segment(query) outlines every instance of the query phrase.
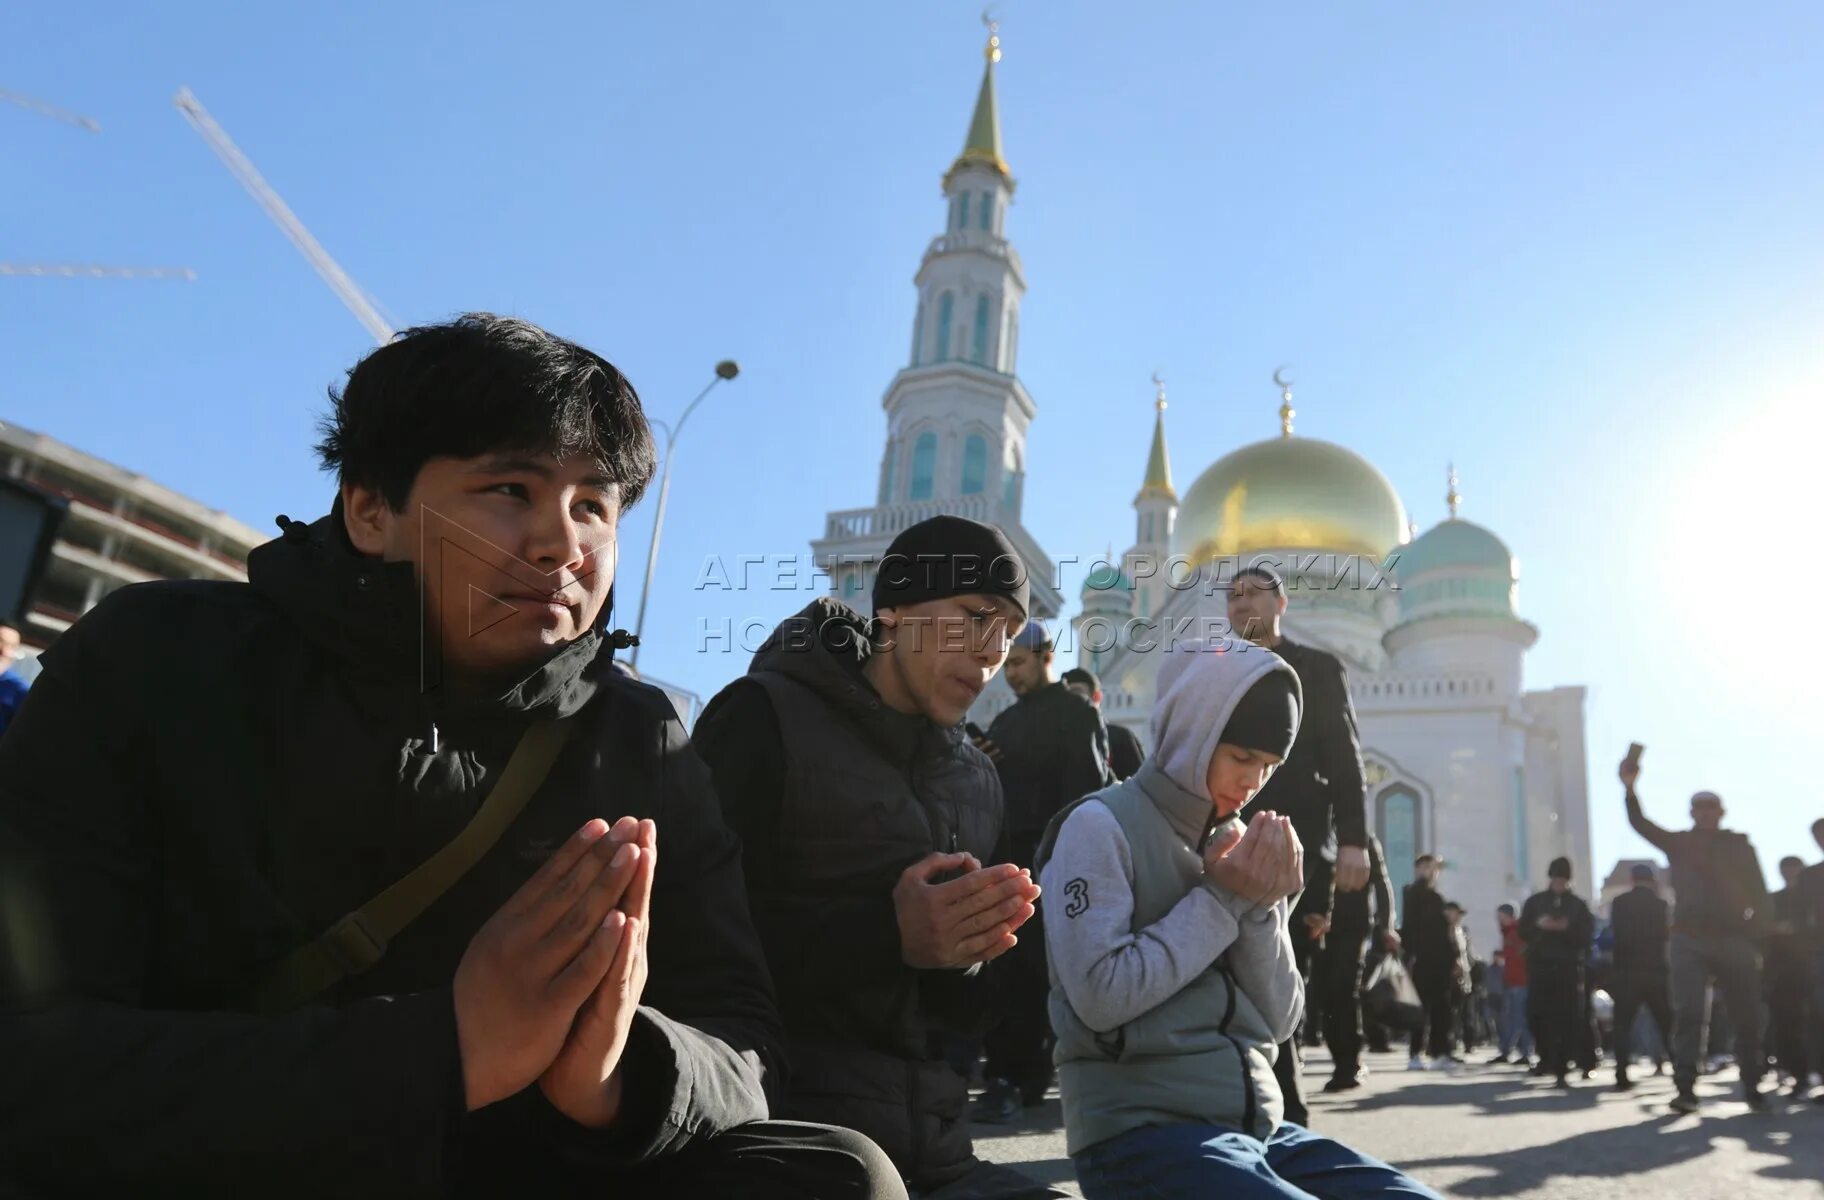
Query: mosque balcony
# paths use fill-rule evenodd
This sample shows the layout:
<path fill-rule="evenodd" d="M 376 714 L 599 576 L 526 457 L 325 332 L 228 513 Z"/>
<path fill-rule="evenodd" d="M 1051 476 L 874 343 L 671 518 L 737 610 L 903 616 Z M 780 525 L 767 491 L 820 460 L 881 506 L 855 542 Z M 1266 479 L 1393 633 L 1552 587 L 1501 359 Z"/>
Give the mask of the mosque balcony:
<path fill-rule="evenodd" d="M 830 542 L 884 538 L 889 540 L 905 529 L 929 518 L 941 515 L 959 516 L 986 523 L 1000 523 L 999 506 L 985 493 L 834 512 L 827 514 L 825 540 Z"/>
<path fill-rule="evenodd" d="M 979 230 L 954 230 L 936 236 L 929 244 L 921 263 L 921 268 L 939 256 L 961 252 L 976 252 L 1007 263 L 1024 284 L 1023 264 L 1017 252 L 1008 240 L 990 232 Z"/>
<path fill-rule="evenodd" d="M 1351 677 L 1352 699 L 1358 708 L 1371 709 L 1404 708 L 1433 708 L 1442 706 L 1506 704 L 1495 673 L 1483 671 L 1455 671 L 1451 672 L 1381 672 Z"/>

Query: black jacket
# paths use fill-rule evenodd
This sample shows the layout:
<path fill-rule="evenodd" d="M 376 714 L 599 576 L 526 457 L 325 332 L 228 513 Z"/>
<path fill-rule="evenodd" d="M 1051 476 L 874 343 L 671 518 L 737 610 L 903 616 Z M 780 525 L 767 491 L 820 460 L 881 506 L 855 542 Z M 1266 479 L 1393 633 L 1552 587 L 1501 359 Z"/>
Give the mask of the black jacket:
<path fill-rule="evenodd" d="M 1115 723 L 1107 723 L 1109 758 L 1108 764 L 1115 781 L 1122 781 L 1137 773 L 1144 760 L 1144 751 L 1138 736 L 1125 726 Z"/>
<path fill-rule="evenodd" d="M 1733 831 L 1667 830 L 1646 818 L 1637 796 L 1630 791 L 1625 798 L 1629 822 L 1638 834 L 1667 855 L 1676 904 L 1673 913 L 1673 930 L 1695 936 L 1763 936 L 1772 922 L 1765 881 L 1755 850 L 1746 835 Z"/>
<path fill-rule="evenodd" d="M 1555 893 L 1549 889 L 1530 896 L 1523 906 L 1519 920 L 1520 935 L 1526 945 L 1529 971 L 1582 964 L 1587 960 L 1594 931 L 1593 916 L 1586 903 L 1572 892 Z M 1538 920 L 1547 916 L 1563 917 L 1570 923 L 1565 930 L 1550 930 L 1539 927 Z"/>
<path fill-rule="evenodd" d="M 1613 965 L 1617 971 L 1651 974 L 1668 972 L 1668 904 L 1651 886 L 1636 884 L 1633 889 L 1616 897 L 1611 906 L 1611 927 L 1613 935 Z"/>
<path fill-rule="evenodd" d="M 1312 859 L 1328 855 L 1333 831 L 1337 846 L 1367 847 L 1364 771 L 1360 753 L 1360 740 L 1344 665 L 1334 654 L 1284 639 L 1272 649 L 1298 672 L 1305 702 L 1299 730 L 1288 757 L 1250 804 L 1255 811 L 1272 809 L 1290 817 L 1306 852 L 1308 881 Z"/>
<path fill-rule="evenodd" d="M 1417 880 L 1405 886 L 1402 893 L 1400 937 L 1403 951 L 1411 960 L 1414 972 L 1432 977 L 1447 977 L 1456 959 L 1457 948 L 1445 909 L 1445 900 L 1435 887 L 1423 880 Z"/>
<path fill-rule="evenodd" d="M 1053 815 L 1073 802 L 1115 781 L 1108 767 L 1108 733 L 1097 708 L 1062 682 L 1053 682 L 1020 698 L 994 718 L 987 736 L 1001 751 L 996 762 L 1006 806 L 1007 839 L 1015 861 L 1026 867 Z"/>
<path fill-rule="evenodd" d="M 125 587 L 80 620 L 44 657 L 44 672 L 0 749 L 0 1058 L 0 1180 L 45 1195 L 426 1196 L 557 1192 L 766 1115 L 761 1082 L 777 1057 L 780 1029 L 746 906 L 737 840 L 721 820 L 710 780 L 662 693 L 616 675 L 590 632 L 496 697 L 465 702 L 420 687 L 414 570 L 356 556 L 334 515 L 253 551 L 249 583 L 177 582 Z M 652 816 L 664 855 L 655 880 L 648 983 L 623 1064 L 628 1105 L 614 1130 L 589 1132 L 549 1108 L 536 1088 L 466 1116 L 450 981 L 472 935 L 557 846 L 590 817 Z M 251 1016 L 245 998 L 266 967 L 407 873 L 467 823 L 529 720 L 573 714 L 580 723 L 541 789 L 489 854 L 396 940 L 378 965 L 284 1017 Z"/>
<path fill-rule="evenodd" d="M 695 729 L 696 746 L 712 768 L 727 817 L 747 845 L 751 904 L 778 990 L 793 1068 L 790 1090 L 775 1115 L 847 1125 L 871 1136 L 918 1189 L 941 1187 L 976 1167 L 964 1116 L 965 1083 L 928 1047 L 933 1030 L 982 1033 L 998 1016 L 993 967 L 973 972 L 916 969 L 904 963 L 892 894 L 902 870 L 934 851 L 967 851 L 987 866 L 1001 836 L 1002 798 L 994 768 L 962 733 L 886 707 L 862 671 L 871 652 L 865 619 L 834 600 L 821 599 L 777 629 L 755 656 L 749 673 L 714 697 Z"/>

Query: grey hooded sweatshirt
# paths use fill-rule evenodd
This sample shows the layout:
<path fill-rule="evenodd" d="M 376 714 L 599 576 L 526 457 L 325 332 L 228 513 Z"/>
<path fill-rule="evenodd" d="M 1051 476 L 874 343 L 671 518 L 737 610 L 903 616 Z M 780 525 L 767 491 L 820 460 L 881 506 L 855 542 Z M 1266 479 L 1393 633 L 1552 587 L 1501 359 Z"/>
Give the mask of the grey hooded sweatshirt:
<path fill-rule="evenodd" d="M 1073 1154 L 1140 1126 L 1187 1123 L 1224 1125 L 1264 1139 L 1280 1124 L 1284 1104 L 1272 1070 L 1277 1045 L 1290 1036 L 1303 1009 L 1303 988 L 1292 957 L 1286 902 L 1261 907 L 1226 891 L 1204 876 L 1201 853 L 1215 813 L 1204 781 L 1222 731 L 1241 697 L 1263 677 L 1292 668 L 1270 651 L 1250 645 L 1190 642 L 1171 649 L 1160 672 L 1152 728 L 1155 753 L 1134 777 L 1082 799 L 1053 820 L 1038 855 L 1052 992 L 1049 1000 L 1069 1152 Z"/>

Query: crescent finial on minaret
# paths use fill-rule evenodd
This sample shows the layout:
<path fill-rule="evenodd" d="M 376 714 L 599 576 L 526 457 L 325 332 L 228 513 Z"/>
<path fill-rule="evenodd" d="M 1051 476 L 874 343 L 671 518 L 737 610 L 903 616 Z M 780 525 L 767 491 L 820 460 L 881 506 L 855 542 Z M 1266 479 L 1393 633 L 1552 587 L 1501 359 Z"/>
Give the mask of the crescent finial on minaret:
<path fill-rule="evenodd" d="M 1159 372 L 1155 371 L 1150 377 L 1156 388 L 1156 409 L 1162 413 L 1167 406 L 1165 381 Z"/>
<path fill-rule="evenodd" d="M 985 56 L 990 63 L 998 63 L 1001 58 L 1000 41 L 998 37 L 998 22 L 991 7 L 984 9 L 981 15 L 982 22 L 989 31 L 989 37 L 985 52 Z"/>

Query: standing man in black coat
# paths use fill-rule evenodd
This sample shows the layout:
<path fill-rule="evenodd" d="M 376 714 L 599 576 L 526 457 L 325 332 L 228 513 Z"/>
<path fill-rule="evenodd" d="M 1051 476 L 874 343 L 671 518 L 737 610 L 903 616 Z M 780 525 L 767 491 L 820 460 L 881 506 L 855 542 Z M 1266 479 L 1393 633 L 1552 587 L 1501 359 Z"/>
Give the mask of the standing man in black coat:
<path fill-rule="evenodd" d="M 1059 810 L 1115 781 L 1108 768 L 1108 734 L 1097 707 L 1068 684 L 1053 678 L 1054 649 L 1045 624 L 1033 619 L 1016 636 L 1003 673 L 1017 700 L 995 718 L 981 747 L 996 764 L 1007 806 L 1007 848 L 1010 861 L 1030 866 L 1047 825 Z M 1054 1043 L 1048 1009 L 1049 983 L 1041 916 L 1034 916 L 1034 928 L 1001 966 L 1004 1016 L 984 1037 L 986 1089 L 975 1110 L 975 1119 L 995 1123 L 1012 1120 L 1023 1108 L 1042 1104 L 1052 1076 L 1051 1048 Z"/>
<path fill-rule="evenodd" d="M 1613 935 L 1612 993 L 1614 1000 L 1613 1034 L 1616 1062 L 1616 1090 L 1629 1090 L 1633 1085 L 1628 1075 L 1633 1055 L 1632 1029 L 1639 1010 L 1644 1006 L 1657 1024 L 1661 1040 L 1669 1038 L 1672 1027 L 1668 974 L 1668 904 L 1659 894 L 1655 872 L 1649 863 L 1636 863 L 1632 869 L 1633 889 L 1616 897 L 1611 906 L 1611 927 Z"/>
<path fill-rule="evenodd" d="M 1137 773 L 1144 760 L 1145 754 L 1139 738 L 1132 730 L 1116 722 L 1109 722 L 1105 719 L 1109 750 L 1109 767 L 1115 781 L 1122 781 Z M 1084 668 L 1071 668 L 1063 673 L 1061 677 L 1064 683 L 1093 704 L 1101 712 L 1103 705 L 1103 696 L 1098 675 Z"/>
<path fill-rule="evenodd" d="M 616 635 L 606 634 L 619 522 L 654 472 L 653 442 L 632 386 L 606 359 L 524 322 L 476 314 L 404 332 L 356 365 L 325 423 L 320 459 L 341 478 L 332 512 L 252 551 L 248 582 L 170 581 L 120 589 L 57 641 L 0 754 L 0 1191 L 65 1196 L 415 1197 L 532 1195 L 904 1197 L 901 1182 L 875 1146 L 849 1131 L 769 1122 L 764 1085 L 782 1070 L 780 1024 L 746 904 L 739 845 L 665 695 L 609 670 Z M 455 850 L 464 863 L 429 883 L 417 869 Z"/>
<path fill-rule="evenodd" d="M 712 770 L 724 810 L 746 846 L 749 894 L 762 948 L 776 983 L 793 1073 L 775 1111 L 795 1119 L 843 1122 L 877 1141 L 916 1193 L 956 1187 L 974 1200 L 1055 1194 L 1010 1169 L 976 1160 L 965 1121 L 966 1083 L 931 1049 L 932 1035 L 979 1036 L 999 1013 L 998 977 L 1039 894 L 1027 871 L 1000 858 L 1004 820 L 1001 787 L 993 763 L 964 735 L 963 715 L 1005 662 L 1011 640 L 1026 622 L 1029 590 L 1024 564 L 999 528 L 942 515 L 903 530 L 878 565 L 871 618 L 823 597 L 781 624 L 756 653 L 748 672 L 714 697 L 695 729 L 695 743 Z"/>
<path fill-rule="evenodd" d="M 1294 911 L 1291 930 L 1295 959 L 1301 975 L 1309 981 L 1312 959 L 1330 919 L 1330 896 L 1360 891 L 1368 885 L 1369 865 L 1364 776 L 1357 727 L 1345 668 L 1336 655 L 1283 637 L 1280 623 L 1289 603 L 1282 579 L 1269 567 L 1259 564 L 1238 570 L 1227 591 L 1227 617 L 1234 635 L 1270 649 L 1287 661 L 1299 676 L 1305 699 L 1304 719 L 1287 760 L 1251 803 L 1255 811 L 1273 810 L 1289 817 L 1306 851 L 1306 887 Z M 1296 1034 L 1282 1046 L 1274 1067 L 1286 1100 L 1286 1120 L 1309 1124 L 1302 1091 L 1300 1037 Z"/>
<path fill-rule="evenodd" d="M 1424 1010 L 1424 1020 L 1411 1034 L 1409 1070 L 1447 1070 L 1449 1066 L 1457 957 L 1457 945 L 1446 910 L 1446 900 L 1436 888 L 1444 863 L 1434 855 L 1424 854 L 1415 859 L 1415 879 L 1402 890 L 1400 939 Z"/>
<path fill-rule="evenodd" d="M 1324 1084 L 1324 1092 L 1335 1093 L 1360 1087 L 1366 1072 L 1360 1061 L 1364 1031 L 1360 992 L 1364 960 L 1362 946 L 1376 942 L 1388 952 L 1397 952 L 1401 943 L 1392 930 L 1393 910 L 1391 884 L 1378 839 L 1369 836 L 1371 888 L 1335 894 L 1332 904 L 1332 922 L 1314 966 L 1315 985 L 1322 998 L 1323 1034 L 1335 1065 L 1332 1078 Z"/>
<path fill-rule="evenodd" d="M 1548 866 L 1549 889 L 1529 897 L 1521 910 L 1519 933 L 1526 944 L 1529 975 L 1528 1021 L 1539 1048 L 1541 1074 L 1553 1074 L 1557 1087 L 1570 1088 L 1568 1073 L 1572 1061 L 1579 1056 L 1588 1023 L 1584 990 L 1586 965 L 1595 923 L 1587 904 L 1570 890 L 1572 868 L 1568 859 L 1560 856 Z"/>
<path fill-rule="evenodd" d="M 1803 906 L 1800 884 L 1806 864 L 1796 856 L 1783 857 L 1778 866 L 1786 886 L 1770 896 L 1774 919 L 1765 954 L 1765 982 L 1772 1051 L 1781 1069 L 1794 1078 L 1792 1097 L 1800 1100 L 1809 1095 L 1809 1074 L 1824 1046 L 1814 1049 L 1807 1045 L 1817 1021 L 1813 1012 L 1809 963 L 1802 934 Z"/>
<path fill-rule="evenodd" d="M 1758 1085 L 1765 1072 L 1760 1016 L 1761 998 L 1760 941 L 1771 924 L 1771 909 L 1756 852 L 1745 834 L 1721 829 L 1724 807 L 1716 793 L 1701 790 L 1690 798 L 1691 829 L 1670 831 L 1647 819 L 1634 789 L 1640 772 L 1638 757 L 1629 757 L 1619 768 L 1628 816 L 1634 831 L 1667 855 L 1676 903 L 1669 942 L 1672 1001 L 1674 1080 L 1679 1092 L 1670 1105 L 1677 1112 L 1694 1112 L 1700 1106 L 1694 1089 L 1709 1023 L 1709 989 L 1713 980 L 1725 1000 L 1744 1096 L 1752 1109 L 1764 1106 Z"/>

